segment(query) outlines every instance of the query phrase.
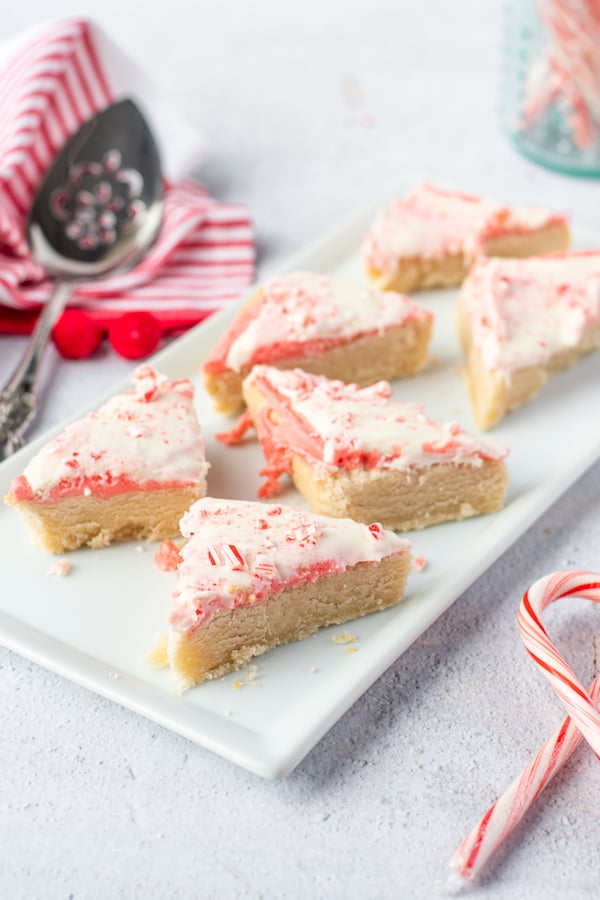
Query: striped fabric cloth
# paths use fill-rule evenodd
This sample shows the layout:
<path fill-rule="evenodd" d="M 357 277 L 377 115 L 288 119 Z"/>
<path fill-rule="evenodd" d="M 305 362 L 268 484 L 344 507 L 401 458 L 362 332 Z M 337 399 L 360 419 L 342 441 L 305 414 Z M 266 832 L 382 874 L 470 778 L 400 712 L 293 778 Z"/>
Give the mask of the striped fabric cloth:
<path fill-rule="evenodd" d="M 32 318 L 26 315 L 48 299 L 52 286 L 43 269 L 31 258 L 24 235 L 28 211 L 45 172 L 58 150 L 80 125 L 115 99 L 115 91 L 93 40 L 94 27 L 83 19 L 69 19 L 47 26 L 14 54 L 0 73 L 0 107 L 3 113 L 0 128 L 0 308 L 0 330 L 15 331 L 14 320 Z M 160 236 L 148 255 L 135 269 L 80 288 L 73 295 L 71 303 L 108 322 L 128 311 L 144 309 L 156 315 L 166 328 L 183 328 L 195 323 L 240 295 L 253 279 L 255 255 L 252 224 L 244 207 L 215 201 L 197 183 L 185 180 L 165 182 L 165 214 Z"/>

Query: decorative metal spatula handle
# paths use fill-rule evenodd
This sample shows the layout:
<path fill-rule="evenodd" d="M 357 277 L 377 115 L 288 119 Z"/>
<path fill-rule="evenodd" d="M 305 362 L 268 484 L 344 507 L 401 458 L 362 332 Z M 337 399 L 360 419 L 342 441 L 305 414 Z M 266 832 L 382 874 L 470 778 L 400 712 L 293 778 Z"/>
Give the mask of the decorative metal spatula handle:
<path fill-rule="evenodd" d="M 43 354 L 53 327 L 63 310 L 76 284 L 72 281 L 57 281 L 53 295 L 43 308 L 25 353 L 16 370 L 0 394 L 0 459 L 4 459 L 24 445 L 24 431 L 35 414 L 40 371 Z"/>

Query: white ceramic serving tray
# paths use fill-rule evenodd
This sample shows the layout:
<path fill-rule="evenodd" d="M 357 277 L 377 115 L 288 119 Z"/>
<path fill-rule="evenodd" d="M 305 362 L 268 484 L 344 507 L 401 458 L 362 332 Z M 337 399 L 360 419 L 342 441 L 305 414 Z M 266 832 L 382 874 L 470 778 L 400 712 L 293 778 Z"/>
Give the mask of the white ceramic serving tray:
<path fill-rule="evenodd" d="M 74 567 L 68 578 L 47 577 L 52 558 L 33 547 L 17 512 L 0 506 L 0 545 L 2 549 L 2 585 L 0 593 L 0 641 L 9 648 L 157 722 L 265 778 L 286 775 L 365 690 L 481 574 L 600 454 L 600 418 L 595 414 L 600 373 L 600 352 L 551 380 L 536 400 L 508 416 L 492 435 L 512 448 L 508 461 L 511 482 L 505 510 L 496 515 L 449 524 L 410 534 L 415 553 L 427 558 L 426 570 L 410 576 L 404 600 L 395 608 L 340 627 L 329 628 L 303 642 L 285 646 L 257 659 L 257 678 L 236 691 L 233 680 L 245 680 L 247 670 L 199 686 L 180 697 L 173 692 L 170 671 L 153 669 L 143 660 L 166 621 L 175 576 L 157 571 L 152 560 L 154 547 L 125 544 L 97 551 L 78 551 L 68 556 Z M 233 307 L 199 326 L 156 356 L 152 362 L 170 377 L 189 377 L 197 384 L 197 403 L 210 461 L 209 493 L 215 496 L 255 499 L 262 457 L 254 440 L 232 449 L 215 442 L 213 432 L 227 429 L 233 422 L 214 414 L 198 375 L 201 362 L 234 315 Z M 433 310 L 436 317 L 430 364 L 421 375 L 395 384 L 397 397 L 424 403 L 430 416 L 474 427 L 460 370 L 461 361 L 454 325 L 455 290 L 418 294 L 418 300 Z M 357 247 L 375 211 L 369 210 L 293 259 L 282 271 L 305 269 L 341 274 L 362 280 Z M 0 466 L 0 494 L 5 495 L 10 481 L 48 438 L 48 434 Z M 576 247 L 600 247 L 600 235 L 575 231 Z M 346 629 L 356 635 L 356 653 L 331 638 Z M 276 500 L 303 506 L 300 496 L 290 487 Z"/>

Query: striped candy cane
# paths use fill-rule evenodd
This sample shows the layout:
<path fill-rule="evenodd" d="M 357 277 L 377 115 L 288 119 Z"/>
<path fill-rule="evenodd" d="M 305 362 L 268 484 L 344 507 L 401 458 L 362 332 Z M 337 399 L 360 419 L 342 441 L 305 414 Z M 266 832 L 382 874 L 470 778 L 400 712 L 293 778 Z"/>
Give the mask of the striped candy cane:
<path fill-rule="evenodd" d="M 588 572 L 558 572 L 538 580 L 524 595 L 518 614 L 518 627 L 528 653 L 541 669 L 569 714 L 561 726 L 550 738 L 522 773 L 491 807 L 458 847 L 450 863 L 452 870 L 465 879 L 474 878 L 519 822 L 544 788 L 564 764 L 583 738 L 587 740 L 596 754 L 600 756 L 600 715 L 596 705 L 600 700 L 600 672 L 587 692 L 552 643 L 540 619 L 541 614 L 547 606 L 564 597 L 580 597 L 600 603 L 600 575 Z"/>
<path fill-rule="evenodd" d="M 593 145 L 600 125 L 600 6 L 597 0 L 537 0 L 538 11 L 546 30 L 548 43 L 546 56 L 532 65 L 524 108 L 524 126 L 530 128 L 561 98 L 565 101 L 572 130 L 572 137 L 575 145 L 582 150 Z"/>

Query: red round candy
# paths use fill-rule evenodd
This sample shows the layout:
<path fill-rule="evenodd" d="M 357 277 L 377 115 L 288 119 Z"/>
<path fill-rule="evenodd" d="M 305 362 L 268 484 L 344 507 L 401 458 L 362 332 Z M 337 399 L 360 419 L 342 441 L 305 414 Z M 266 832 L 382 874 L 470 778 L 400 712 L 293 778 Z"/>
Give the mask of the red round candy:
<path fill-rule="evenodd" d="M 63 357 L 70 359 L 81 359 L 91 356 L 98 348 L 103 338 L 103 329 L 88 315 L 77 309 L 68 309 L 63 312 L 53 329 L 52 338 L 58 350 Z"/>
<path fill-rule="evenodd" d="M 138 359 L 147 356 L 157 348 L 162 334 L 162 328 L 156 317 L 147 312 L 141 311 L 127 313 L 118 319 L 109 328 L 109 339 L 115 351 L 126 359 Z"/>

